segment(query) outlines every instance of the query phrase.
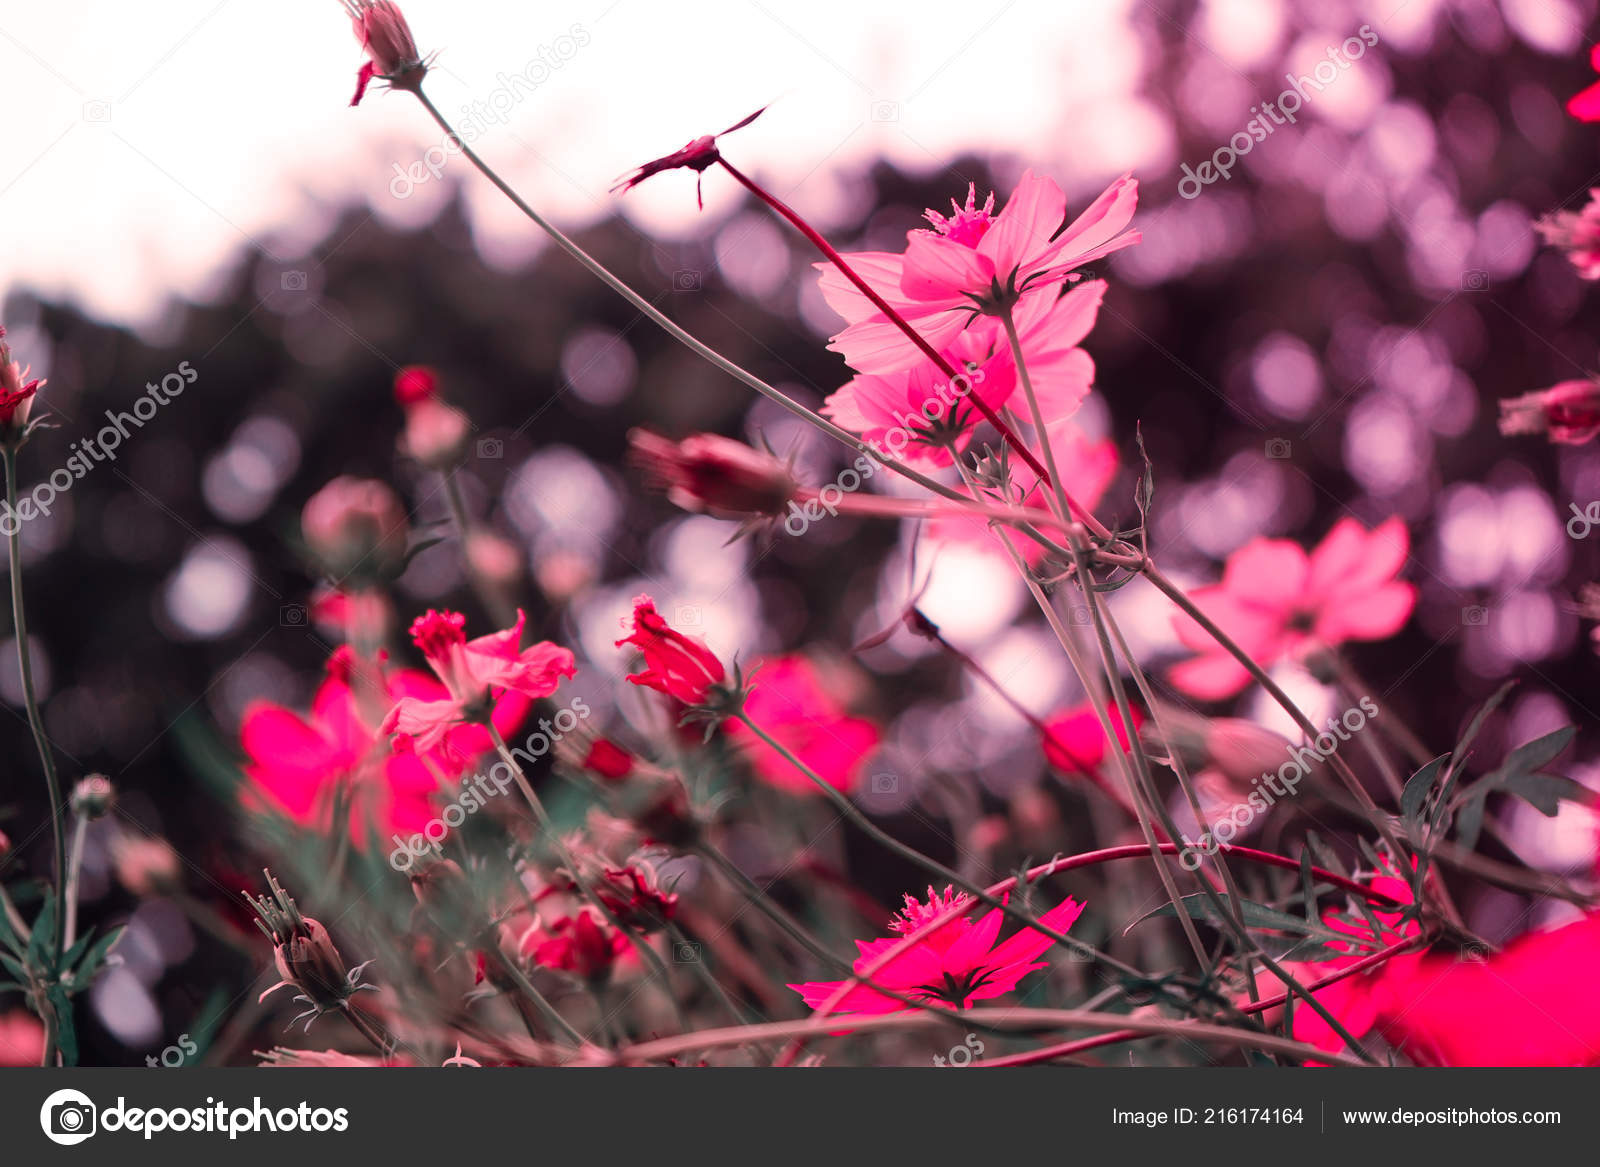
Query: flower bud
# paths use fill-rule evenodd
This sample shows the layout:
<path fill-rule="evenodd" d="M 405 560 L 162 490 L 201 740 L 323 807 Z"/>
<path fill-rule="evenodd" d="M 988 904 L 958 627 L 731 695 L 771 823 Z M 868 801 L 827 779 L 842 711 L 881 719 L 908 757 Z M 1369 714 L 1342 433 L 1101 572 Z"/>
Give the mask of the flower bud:
<path fill-rule="evenodd" d="M 350 105 L 358 105 L 374 76 L 384 79 L 393 87 L 420 91 L 420 83 L 428 68 L 420 58 L 413 36 L 403 15 L 391 0 L 344 0 L 344 5 L 351 18 L 354 33 L 369 57 L 358 73 L 358 86 Z"/>
<path fill-rule="evenodd" d="M 269 873 L 265 872 L 272 896 L 247 896 L 258 916 L 256 924 L 274 945 L 274 962 L 281 980 L 260 995 L 260 999 L 285 986 L 298 990 L 297 998 L 311 1006 L 304 1015 L 313 1019 L 325 1012 L 347 1008 L 347 1000 L 354 992 L 374 986 L 360 984 L 360 974 L 366 965 L 349 968 L 338 951 L 325 927 L 317 920 L 302 915 L 294 901 Z"/>
<path fill-rule="evenodd" d="M 629 434 L 630 457 L 651 484 L 665 491 L 672 502 L 684 509 L 723 518 L 743 518 L 782 515 L 800 486 L 777 457 L 728 438 L 706 433 L 694 434 L 677 443 L 648 431 L 636 429 Z"/>
<path fill-rule="evenodd" d="M 1592 440 L 1600 431 L 1600 377 L 1561 382 L 1554 386 L 1501 401 L 1500 431 L 1503 435 L 1543 434 L 1556 444 L 1580 445 Z"/>
<path fill-rule="evenodd" d="M 5 330 L 0 326 L 0 441 L 14 442 L 26 433 L 34 397 L 46 382 L 39 379 L 29 379 L 29 369 L 12 359 L 10 347 L 4 342 Z"/>
<path fill-rule="evenodd" d="M 428 397 L 409 406 L 406 411 L 405 429 L 400 442 L 402 452 L 428 468 L 441 472 L 454 468 L 465 456 L 471 429 L 471 422 L 464 413 L 432 397 Z"/>
<path fill-rule="evenodd" d="M 380 481 L 341 476 L 328 483 L 307 502 L 302 513 L 302 531 L 305 542 L 325 572 L 336 579 L 388 579 L 405 565 L 409 534 L 406 511 L 391 489 Z"/>
<path fill-rule="evenodd" d="M 393 385 L 395 400 L 405 407 L 409 407 L 434 396 L 438 386 L 438 375 L 430 366 L 414 365 L 403 368 L 396 376 Z"/>
<path fill-rule="evenodd" d="M 114 793 L 110 780 L 102 774 L 93 774 L 79 781 L 73 790 L 70 800 L 72 811 L 81 817 L 92 820 L 102 817 L 109 811 L 114 800 Z"/>
<path fill-rule="evenodd" d="M 131 836 L 118 834 L 111 843 L 112 862 L 119 882 L 131 893 L 140 897 L 163 894 L 180 886 L 180 860 L 168 841 L 152 836 Z"/>

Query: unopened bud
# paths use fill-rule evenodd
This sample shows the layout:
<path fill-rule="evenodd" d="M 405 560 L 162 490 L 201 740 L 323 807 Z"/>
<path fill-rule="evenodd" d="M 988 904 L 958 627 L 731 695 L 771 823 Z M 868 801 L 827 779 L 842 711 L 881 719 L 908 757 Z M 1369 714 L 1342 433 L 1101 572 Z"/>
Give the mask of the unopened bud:
<path fill-rule="evenodd" d="M 74 813 L 89 820 L 104 816 L 110 809 L 115 799 L 111 782 L 105 775 L 93 774 L 79 781 L 73 790 L 70 802 Z"/>

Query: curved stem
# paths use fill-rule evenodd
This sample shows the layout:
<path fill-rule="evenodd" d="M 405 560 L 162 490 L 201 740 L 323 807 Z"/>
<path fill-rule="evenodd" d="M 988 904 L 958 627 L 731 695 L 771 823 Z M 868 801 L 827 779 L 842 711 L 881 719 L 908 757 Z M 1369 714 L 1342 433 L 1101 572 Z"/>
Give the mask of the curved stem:
<path fill-rule="evenodd" d="M 716 367 L 837 440 L 935 493 L 957 500 L 963 497 L 948 487 L 920 473 L 831 422 L 712 349 L 679 326 L 536 211 L 475 152 L 461 138 L 418 85 L 410 91 L 458 149 L 516 208 L 546 233 L 567 254 L 681 344 Z"/>

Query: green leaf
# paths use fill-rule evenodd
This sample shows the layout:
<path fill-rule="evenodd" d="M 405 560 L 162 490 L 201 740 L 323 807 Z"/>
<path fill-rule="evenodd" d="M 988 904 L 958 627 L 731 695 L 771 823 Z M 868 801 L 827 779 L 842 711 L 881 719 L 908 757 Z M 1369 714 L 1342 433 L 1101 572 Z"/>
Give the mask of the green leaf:
<path fill-rule="evenodd" d="M 9 916 L 5 910 L 0 909 L 0 945 L 19 956 L 25 952 L 26 946 L 16 932 L 11 923 Z"/>
<path fill-rule="evenodd" d="M 89 986 L 108 957 L 125 932 L 125 925 L 117 925 L 97 940 L 88 950 L 74 971 L 75 992 L 80 992 Z"/>
<path fill-rule="evenodd" d="M 32 928 L 32 932 L 25 959 L 30 968 L 54 971 L 46 960 L 46 954 L 50 952 L 53 960 L 53 950 L 55 926 L 55 902 L 53 897 L 47 897 Z"/>
<path fill-rule="evenodd" d="M 4 967 L 11 975 L 25 981 L 30 979 L 28 971 L 23 963 L 4 954 L 0 954 L 0 967 Z"/>
<path fill-rule="evenodd" d="M 1413 834 L 1413 841 L 1420 841 L 1417 837 L 1420 833 L 1423 811 L 1442 767 L 1449 759 L 1449 755 L 1442 755 L 1423 765 L 1406 783 L 1401 798 L 1401 811 Z"/>
<path fill-rule="evenodd" d="M 1567 726 L 1513 749 L 1500 770 L 1513 774 L 1530 774 L 1551 762 L 1564 750 L 1576 734 L 1576 726 Z"/>
<path fill-rule="evenodd" d="M 1523 799 L 1532 805 L 1547 817 L 1554 817 L 1559 811 L 1559 805 L 1562 800 L 1585 802 L 1592 796 L 1592 792 L 1579 783 L 1561 776 L 1544 774 L 1510 774 L 1499 778 L 1495 783 L 1497 787 Z"/>
<path fill-rule="evenodd" d="M 1486 798 L 1489 791 L 1481 782 L 1470 794 L 1457 811 L 1455 818 L 1455 825 L 1458 844 L 1470 851 L 1475 849 L 1481 832 L 1486 810 Z M 1420 892 L 1418 898 L 1420 903 Z"/>

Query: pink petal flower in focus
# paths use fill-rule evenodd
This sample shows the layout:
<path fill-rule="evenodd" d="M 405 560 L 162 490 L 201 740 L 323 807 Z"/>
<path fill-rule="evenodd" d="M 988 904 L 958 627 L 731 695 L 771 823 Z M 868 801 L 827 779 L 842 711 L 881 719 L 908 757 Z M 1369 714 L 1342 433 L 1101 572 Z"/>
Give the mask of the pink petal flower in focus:
<path fill-rule="evenodd" d="M 380 731 L 386 735 L 401 734 L 414 741 L 414 748 L 425 752 L 434 748 L 458 725 L 479 720 L 491 707 L 493 696 L 510 691 L 534 701 L 554 694 L 562 679 L 576 675 L 574 654 L 546 640 L 524 650 L 519 647 L 526 616 L 520 609 L 514 627 L 468 641 L 464 635 L 465 617 L 459 613 L 430 610 L 412 624 L 411 636 L 448 692 L 445 698 L 430 700 L 406 696 L 397 702 L 384 719 Z"/>
<path fill-rule="evenodd" d="M 1255 538 L 1228 558 L 1221 584 L 1195 590 L 1191 599 L 1264 669 L 1284 658 L 1297 658 L 1320 646 L 1332 647 L 1350 640 L 1380 640 L 1396 634 L 1410 616 L 1417 595 L 1414 586 L 1396 580 L 1409 552 L 1409 535 L 1402 520 L 1395 516 L 1368 532 L 1355 519 L 1341 519 L 1310 555 L 1288 539 Z M 1169 678 L 1176 687 L 1199 699 L 1218 700 L 1237 694 L 1250 680 L 1249 672 L 1190 617 L 1180 613 L 1174 620 L 1179 639 L 1198 655 L 1173 667 Z"/>
<path fill-rule="evenodd" d="M 1025 927 L 997 945 L 1004 913 L 995 908 L 975 922 L 961 916 L 931 932 L 870 976 L 875 983 L 920 1001 L 940 1002 L 963 1010 L 976 1001 L 995 998 L 1013 990 L 1023 977 L 1049 963 L 1039 959 L 1055 941 L 1032 927 Z M 940 895 L 930 886 L 926 905 L 907 894 L 903 911 L 890 925 L 890 929 L 904 937 L 953 907 L 969 907 L 978 901 L 949 887 Z M 883 1014 L 911 1007 L 865 986 L 856 986 L 838 1004 L 835 1013 Z M 1038 918 L 1041 924 L 1059 933 L 1069 930 L 1084 908 L 1070 897 Z M 899 942 L 896 938 L 856 942 L 860 953 L 851 968 L 860 975 Z M 829 1001 L 844 981 L 789 984 L 813 1010 Z"/>
<path fill-rule="evenodd" d="M 884 299 L 934 347 L 942 349 L 977 316 L 997 312 L 1001 304 L 1043 296 L 1047 306 L 1075 268 L 1140 240 L 1138 231 L 1124 231 L 1137 205 L 1137 181 L 1128 176 L 1119 179 L 1060 234 L 1066 199 L 1057 184 L 1028 171 L 999 215 L 992 214 L 993 195 L 980 207 L 971 189 L 965 206 L 956 205 L 951 216 L 927 212 L 932 228 L 911 231 L 904 255 L 882 252 L 848 253 L 844 258 Z M 829 345 L 860 372 L 881 374 L 909 368 L 924 357 L 896 325 L 831 264 L 818 264 L 823 297 L 849 324 Z"/>
<path fill-rule="evenodd" d="M 796 655 L 763 662 L 751 674 L 751 688 L 743 707 L 752 719 L 835 789 L 848 792 L 857 787 L 867 762 L 880 743 L 880 731 L 872 721 L 849 715 L 836 695 L 837 689 L 809 659 Z M 796 794 L 821 794 L 815 784 L 738 720 L 723 723 L 729 735 L 744 746 L 757 776 L 772 786 Z"/>
<path fill-rule="evenodd" d="M 722 663 L 703 641 L 672 629 L 656 610 L 652 599 L 645 594 L 635 598 L 629 635 L 616 641 L 617 646 L 628 644 L 637 648 L 644 658 L 645 669 L 626 678 L 634 684 L 654 689 L 690 705 L 705 703 L 711 688 L 722 684 L 727 675 Z"/>

